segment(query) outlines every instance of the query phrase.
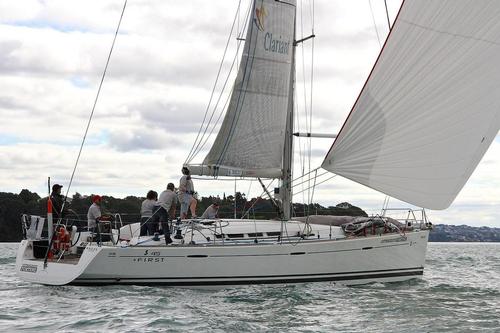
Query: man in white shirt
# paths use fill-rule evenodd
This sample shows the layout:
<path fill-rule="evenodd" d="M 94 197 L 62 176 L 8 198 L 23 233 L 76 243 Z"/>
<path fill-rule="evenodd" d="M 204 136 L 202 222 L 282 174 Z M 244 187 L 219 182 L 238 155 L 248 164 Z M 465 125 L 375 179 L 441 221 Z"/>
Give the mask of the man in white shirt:
<path fill-rule="evenodd" d="M 169 183 L 166 190 L 161 193 L 159 199 L 158 198 L 158 203 L 165 211 L 166 214 L 167 212 L 167 217 L 170 217 L 170 219 L 174 219 L 175 217 L 176 208 L 178 201 L 177 196 L 174 192 L 175 188 L 173 183 Z"/>
<path fill-rule="evenodd" d="M 173 183 L 169 183 L 166 190 L 161 193 L 158 202 L 159 208 L 156 213 L 158 217 L 157 219 L 161 223 L 163 232 L 165 236 L 165 240 L 167 245 L 172 242 L 170 235 L 170 227 L 168 223 L 169 218 L 174 220 L 175 216 L 176 208 L 178 201 L 177 196 L 174 192 L 175 188 Z"/>
<path fill-rule="evenodd" d="M 107 215 L 102 215 L 101 210 L 101 204 L 102 198 L 98 195 L 93 195 L 92 198 L 93 204 L 89 208 L 87 215 L 88 223 L 88 230 L 97 234 L 97 242 L 99 243 L 103 241 L 109 241 L 111 232 L 110 225 L 103 225 L 99 222 L 104 221 L 110 221 L 111 216 Z M 102 232 L 105 235 L 101 235 Z"/>

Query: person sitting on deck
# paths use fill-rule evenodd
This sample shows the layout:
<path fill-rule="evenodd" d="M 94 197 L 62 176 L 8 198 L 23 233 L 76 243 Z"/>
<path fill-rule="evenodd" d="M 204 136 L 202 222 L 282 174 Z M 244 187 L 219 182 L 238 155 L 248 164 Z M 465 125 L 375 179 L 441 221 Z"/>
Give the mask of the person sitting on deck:
<path fill-rule="evenodd" d="M 215 202 L 214 203 L 207 207 L 207 208 L 204 212 L 201 217 L 201 219 L 216 219 L 218 216 L 219 203 Z"/>

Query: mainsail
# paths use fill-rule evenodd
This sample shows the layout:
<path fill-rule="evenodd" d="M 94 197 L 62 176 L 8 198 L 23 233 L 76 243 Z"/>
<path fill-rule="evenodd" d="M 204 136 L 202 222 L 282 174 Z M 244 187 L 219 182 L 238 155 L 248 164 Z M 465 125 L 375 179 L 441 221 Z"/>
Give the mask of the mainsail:
<path fill-rule="evenodd" d="M 351 112 L 322 165 L 325 169 L 409 203 L 431 209 L 446 209 L 458 194 L 496 136 L 500 125 L 500 0 L 405 0 L 389 36 L 377 61 Z"/>
<path fill-rule="evenodd" d="M 287 114 L 289 110 L 290 87 L 293 79 L 292 62 L 295 22 L 295 0 L 280 1 L 270 0 L 256 0 L 253 5 L 253 13 L 250 17 L 240 66 L 225 117 L 214 143 L 201 165 L 190 165 L 192 174 L 212 176 L 242 176 L 276 178 L 281 177 L 283 165 L 283 154 L 286 132 Z"/>

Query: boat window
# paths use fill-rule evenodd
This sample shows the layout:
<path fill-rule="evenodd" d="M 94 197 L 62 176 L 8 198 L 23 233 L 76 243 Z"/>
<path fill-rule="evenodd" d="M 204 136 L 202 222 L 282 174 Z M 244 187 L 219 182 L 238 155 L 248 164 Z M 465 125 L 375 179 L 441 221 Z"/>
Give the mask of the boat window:
<path fill-rule="evenodd" d="M 244 238 L 244 234 L 242 233 L 237 233 L 235 234 L 227 234 L 226 236 L 230 238 Z"/>

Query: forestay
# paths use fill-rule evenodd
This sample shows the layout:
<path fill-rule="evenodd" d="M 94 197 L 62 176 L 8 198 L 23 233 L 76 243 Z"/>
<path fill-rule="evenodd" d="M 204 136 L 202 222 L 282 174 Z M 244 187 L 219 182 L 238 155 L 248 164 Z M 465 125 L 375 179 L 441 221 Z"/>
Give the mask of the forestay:
<path fill-rule="evenodd" d="M 450 205 L 474 170 L 500 128 L 500 0 L 405 0 L 390 34 L 376 63 L 351 112 L 323 163 L 323 168 L 412 204 L 431 209 L 445 209 Z"/>
<path fill-rule="evenodd" d="M 289 92 L 292 76 L 292 60 L 295 19 L 295 0 L 280 1 L 270 0 L 256 0 L 253 6 L 253 13 L 250 17 L 241 63 L 225 117 L 214 143 L 201 166 L 191 166 L 192 174 L 215 176 L 245 176 L 277 178 L 281 176 Z"/>

